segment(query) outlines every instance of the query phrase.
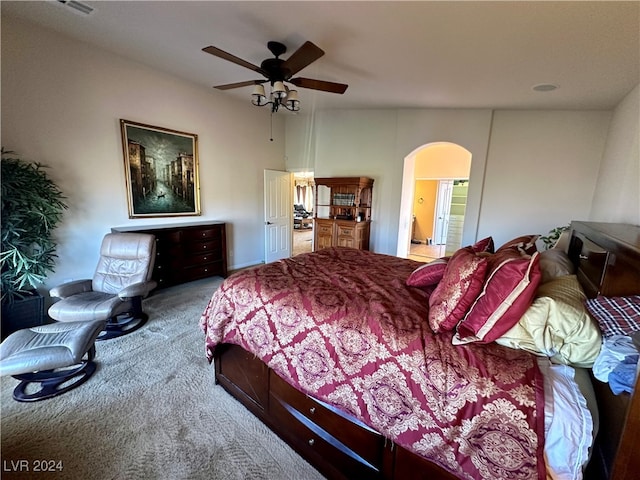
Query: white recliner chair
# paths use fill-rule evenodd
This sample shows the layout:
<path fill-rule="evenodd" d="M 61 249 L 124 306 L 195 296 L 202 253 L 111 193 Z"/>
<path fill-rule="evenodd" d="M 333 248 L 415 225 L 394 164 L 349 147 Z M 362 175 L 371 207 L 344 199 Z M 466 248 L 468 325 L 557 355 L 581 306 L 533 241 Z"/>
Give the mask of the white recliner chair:
<path fill-rule="evenodd" d="M 130 333 L 138 329 L 147 321 L 148 317 L 142 310 L 142 301 L 158 284 L 151 279 L 156 255 L 155 237 L 149 234 L 131 233 L 110 233 L 105 236 L 102 242 L 99 261 L 93 278 L 65 283 L 50 290 L 50 295 L 60 299 L 49 308 L 48 313 L 51 318 L 61 322 L 106 320 L 105 329 L 96 339 L 104 340 Z"/>

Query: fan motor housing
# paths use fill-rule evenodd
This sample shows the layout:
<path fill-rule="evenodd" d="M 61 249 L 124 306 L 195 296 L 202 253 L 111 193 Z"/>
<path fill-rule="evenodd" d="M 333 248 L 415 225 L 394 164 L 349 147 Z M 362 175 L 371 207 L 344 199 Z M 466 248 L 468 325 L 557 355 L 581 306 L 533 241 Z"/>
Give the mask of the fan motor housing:
<path fill-rule="evenodd" d="M 267 73 L 268 80 L 272 82 L 277 81 L 283 81 L 287 80 L 291 77 L 291 73 L 289 69 L 283 67 L 284 60 L 277 58 L 271 58 L 264 60 L 261 64 L 261 69 Z"/>

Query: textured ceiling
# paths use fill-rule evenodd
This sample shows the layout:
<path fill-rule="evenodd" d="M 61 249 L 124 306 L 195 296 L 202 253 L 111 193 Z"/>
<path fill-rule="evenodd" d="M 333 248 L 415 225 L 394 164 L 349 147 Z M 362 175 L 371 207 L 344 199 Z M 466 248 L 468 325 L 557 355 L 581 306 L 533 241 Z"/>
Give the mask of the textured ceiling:
<path fill-rule="evenodd" d="M 271 55 L 265 44 L 275 39 L 290 47 L 284 59 L 308 39 L 326 51 L 323 57 L 300 72 L 299 76 L 349 84 L 344 96 L 300 88 L 302 108 L 455 108 L 538 109 L 612 109 L 640 80 L 640 2 L 552 2 L 530 1 L 504 2 L 415 2 L 306 2 L 251 2 L 119 1 L 82 2 L 96 9 L 89 16 L 80 15 L 55 0 L 39 2 L 0 2 L 4 22 L 18 16 L 80 40 L 206 87 L 262 78 L 254 72 L 201 51 L 210 44 L 256 65 Z M 249 100 L 251 86 L 218 93 Z M 535 92 L 531 86 L 542 83 L 556 83 L 560 88 L 551 92 Z"/>

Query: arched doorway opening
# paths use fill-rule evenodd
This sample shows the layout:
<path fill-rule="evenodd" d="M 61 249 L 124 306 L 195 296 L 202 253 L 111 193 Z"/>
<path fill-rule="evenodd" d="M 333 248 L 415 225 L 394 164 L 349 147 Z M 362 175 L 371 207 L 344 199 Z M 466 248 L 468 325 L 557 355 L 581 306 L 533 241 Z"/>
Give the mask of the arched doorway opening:
<path fill-rule="evenodd" d="M 461 246 L 465 218 L 472 154 L 462 146 L 448 142 L 436 142 L 424 145 L 418 148 L 405 158 L 398 242 L 398 256 L 409 257 L 423 261 L 451 254 Z"/>

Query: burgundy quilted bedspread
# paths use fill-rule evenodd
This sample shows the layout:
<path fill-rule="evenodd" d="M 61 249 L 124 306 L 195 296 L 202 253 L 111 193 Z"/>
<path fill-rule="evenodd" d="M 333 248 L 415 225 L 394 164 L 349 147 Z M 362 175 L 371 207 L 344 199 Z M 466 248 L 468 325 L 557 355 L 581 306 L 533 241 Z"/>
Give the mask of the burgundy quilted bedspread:
<path fill-rule="evenodd" d="M 216 346 L 222 343 L 237 344 L 260 358 L 277 373 L 299 390 L 348 412 L 398 444 L 440 465 L 460 478 L 477 479 L 532 479 L 545 477 L 543 454 L 543 382 L 534 357 L 521 351 L 508 349 L 494 344 L 453 346 L 451 333 L 433 334 L 427 320 L 428 303 L 426 292 L 405 285 L 405 280 L 419 264 L 410 260 L 346 248 L 334 248 L 299 256 L 236 273 L 228 278 L 214 294 L 201 319 L 201 325 L 206 334 L 207 357 L 211 360 Z"/>

